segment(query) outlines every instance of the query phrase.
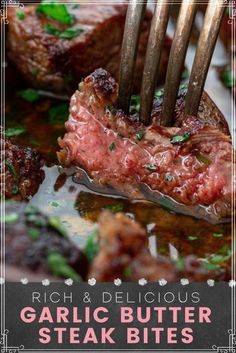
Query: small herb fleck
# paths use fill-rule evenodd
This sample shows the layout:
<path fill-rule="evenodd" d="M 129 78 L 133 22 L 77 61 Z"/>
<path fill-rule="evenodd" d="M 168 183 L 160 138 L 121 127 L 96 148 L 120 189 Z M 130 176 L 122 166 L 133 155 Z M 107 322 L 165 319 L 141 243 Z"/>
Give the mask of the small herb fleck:
<path fill-rule="evenodd" d="M 9 213 L 5 215 L 5 223 L 8 224 L 16 223 L 16 222 L 18 219 L 19 218 L 17 213 L 15 212 L 11 212 L 13 213 Z"/>
<path fill-rule="evenodd" d="M 116 148 L 116 146 L 114 142 L 112 142 L 109 146 L 109 150 L 112 151 Z"/>
<path fill-rule="evenodd" d="M 122 212 L 124 208 L 125 207 L 121 204 L 110 204 L 112 205 L 108 205 L 104 206 L 104 209 L 108 209 L 109 210 L 113 213 L 115 213 Z"/>
<path fill-rule="evenodd" d="M 84 252 L 89 262 L 92 262 L 94 258 L 98 251 L 98 245 L 99 247 L 98 240 L 98 234 L 97 230 L 93 230 L 89 235 L 87 239 L 86 246 L 85 244 Z"/>
<path fill-rule="evenodd" d="M 106 108 L 107 111 L 108 109 L 108 112 L 112 114 L 114 117 L 116 115 L 117 111 L 117 110 L 114 106 L 110 105 L 107 105 Z"/>
<path fill-rule="evenodd" d="M 134 114 L 139 112 L 140 108 L 140 96 L 138 95 L 133 95 L 131 96 L 130 109 L 130 114 Z"/>
<path fill-rule="evenodd" d="M 63 103 L 59 104 L 50 108 L 48 112 L 49 119 L 49 123 L 57 125 L 55 124 L 63 125 L 66 120 L 67 120 L 69 113 L 69 107 L 67 103 Z"/>
<path fill-rule="evenodd" d="M 55 2 L 47 3 L 49 2 L 43 0 L 37 7 L 36 11 L 37 13 L 41 13 L 55 20 L 64 24 L 71 25 L 74 23 L 75 19 L 74 15 L 70 13 L 66 4 L 62 4 L 54 3 Z"/>
<path fill-rule="evenodd" d="M 16 17 L 20 20 L 24 20 L 25 18 L 25 12 L 21 10 L 17 10 L 16 13 Z"/>
<path fill-rule="evenodd" d="M 67 261 L 63 255 L 58 252 L 49 252 L 47 259 L 48 266 L 52 273 L 56 276 L 66 278 L 70 278 L 77 281 L 80 281 L 81 279 L 80 275 L 67 263 Z"/>
<path fill-rule="evenodd" d="M 39 100 L 40 96 L 37 90 L 33 89 L 24 89 L 26 90 L 21 90 L 17 92 L 17 96 L 20 97 L 29 102 L 32 103 L 37 102 L 35 101 Z"/>
<path fill-rule="evenodd" d="M 215 238 L 222 238 L 224 235 L 225 234 L 219 233 L 214 233 L 211 235 Z"/>
<path fill-rule="evenodd" d="M 36 69 L 32 69 L 31 73 L 33 77 L 37 77 L 38 73 L 38 70 Z"/>
<path fill-rule="evenodd" d="M 174 180 L 174 177 L 172 175 L 168 174 L 169 175 L 165 175 L 164 179 L 167 181 L 169 181 L 169 182 Z"/>
<path fill-rule="evenodd" d="M 136 135 L 137 139 L 140 141 L 143 139 L 144 135 L 144 131 L 143 130 L 139 130 Z"/>
<path fill-rule="evenodd" d="M 49 216 L 48 223 L 49 225 L 59 232 L 62 236 L 66 236 L 66 231 L 64 227 L 59 218 L 55 216 L 51 216 L 50 218 Z"/>
<path fill-rule="evenodd" d="M 13 185 L 12 190 L 12 194 L 14 195 L 18 194 L 19 191 L 19 187 L 17 185 Z"/>
<path fill-rule="evenodd" d="M 123 273 L 124 277 L 129 278 L 132 276 L 132 272 L 133 272 L 131 267 L 130 266 L 126 266 L 123 271 Z"/>
<path fill-rule="evenodd" d="M 156 171 L 157 169 L 158 168 L 154 165 L 150 164 L 146 165 L 145 164 L 145 168 L 150 171 Z"/>
<path fill-rule="evenodd" d="M 235 82 L 235 78 L 233 74 L 233 71 L 231 70 L 225 70 L 222 77 L 224 86 L 228 88 L 232 88 L 234 86 Z"/>
<path fill-rule="evenodd" d="M 207 165 L 210 165 L 211 163 L 211 161 L 203 155 L 199 153 L 199 154 L 196 155 L 197 160 Z"/>
<path fill-rule="evenodd" d="M 5 164 L 7 167 L 10 173 L 15 177 L 17 176 L 16 170 L 15 169 L 11 162 L 9 160 L 5 160 Z"/>
<path fill-rule="evenodd" d="M 173 136 L 170 140 L 171 143 L 174 144 L 181 143 L 186 141 L 190 138 L 190 134 L 189 133 L 185 133 L 182 135 L 177 135 Z"/>
<path fill-rule="evenodd" d="M 40 237 L 40 233 L 39 229 L 35 228 L 29 228 L 28 230 L 28 234 L 31 238 L 33 241 L 38 240 Z"/>
<path fill-rule="evenodd" d="M 162 89 L 160 89 L 156 90 L 154 96 L 156 97 L 154 98 L 159 98 L 163 97 L 164 91 L 163 87 Z"/>
<path fill-rule="evenodd" d="M 198 237 L 196 236 L 188 236 L 188 240 L 193 241 L 198 239 Z"/>
<path fill-rule="evenodd" d="M 14 128 L 9 128 L 6 130 L 5 131 L 5 136 L 8 137 L 18 136 L 19 135 L 26 132 L 26 129 L 22 127 L 16 127 Z"/>

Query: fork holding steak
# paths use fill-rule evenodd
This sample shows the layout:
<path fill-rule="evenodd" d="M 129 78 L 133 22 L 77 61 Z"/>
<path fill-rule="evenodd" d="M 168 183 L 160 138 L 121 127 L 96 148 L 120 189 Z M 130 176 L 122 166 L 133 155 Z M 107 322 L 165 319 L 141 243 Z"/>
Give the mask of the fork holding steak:
<path fill-rule="evenodd" d="M 108 72 L 102 69 L 97 69 L 81 83 L 79 89 L 71 98 L 69 119 L 65 125 L 67 132 L 63 139 L 59 139 L 59 144 L 62 149 L 58 154 L 59 162 L 65 166 L 82 166 L 94 180 L 102 184 L 108 184 L 125 193 L 132 198 L 140 196 L 139 184 L 145 184 L 153 192 L 158 191 L 166 197 L 190 208 L 199 204 L 205 211 L 205 217 L 217 221 L 229 217 L 231 213 L 231 201 L 232 193 L 236 191 L 231 189 L 232 148 L 230 136 L 220 130 L 216 127 L 190 116 L 182 120 L 180 127 L 162 127 L 155 123 L 147 127 L 127 116 L 120 110 L 115 110 L 114 105 L 117 99 L 118 85 Z"/>
<path fill-rule="evenodd" d="M 58 6 L 67 6 L 68 11 L 74 19 L 74 23 L 69 27 L 37 11 L 38 4 L 25 7 L 23 19 L 17 18 L 17 9 L 9 8 L 8 42 L 9 56 L 23 75 L 34 87 L 50 89 L 61 92 L 65 87 L 75 89 L 79 81 L 100 66 L 108 70 L 117 80 L 118 78 L 121 46 L 123 35 L 127 4 L 96 4 L 82 4 L 76 5 L 66 4 Z M 152 15 L 148 9 L 144 16 L 136 64 L 134 81 L 136 88 L 140 85 L 142 74 L 150 23 Z M 171 41 L 167 36 L 163 48 L 159 80 L 163 79 L 166 70 Z M 68 37 L 68 29 L 72 34 L 72 38 L 61 37 L 55 30 L 66 31 Z M 78 35 L 73 36 L 73 32 L 78 30 Z"/>

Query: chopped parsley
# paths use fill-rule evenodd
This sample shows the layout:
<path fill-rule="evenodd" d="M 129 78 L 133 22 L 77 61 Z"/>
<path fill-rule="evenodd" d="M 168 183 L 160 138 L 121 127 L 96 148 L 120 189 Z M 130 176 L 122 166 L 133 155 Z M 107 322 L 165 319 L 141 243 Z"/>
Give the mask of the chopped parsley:
<path fill-rule="evenodd" d="M 157 169 L 158 168 L 154 165 L 150 164 L 146 165 L 145 164 L 145 168 L 150 171 L 156 171 Z"/>
<path fill-rule="evenodd" d="M 122 212 L 124 208 L 125 207 L 121 204 L 113 204 L 109 205 L 106 205 L 104 208 L 104 209 L 108 209 L 109 210 L 113 213 L 115 213 Z"/>
<path fill-rule="evenodd" d="M 154 96 L 155 98 L 159 98 L 163 97 L 164 91 L 163 87 L 162 89 L 160 89 L 156 90 Z"/>
<path fill-rule="evenodd" d="M 174 177 L 172 175 L 168 174 L 169 175 L 165 175 L 164 179 L 167 181 L 169 181 L 169 182 L 174 180 Z"/>
<path fill-rule="evenodd" d="M 132 276 L 132 272 L 133 272 L 131 267 L 130 266 L 126 266 L 123 271 L 123 273 L 124 277 L 129 278 Z"/>
<path fill-rule="evenodd" d="M 48 256 L 47 257 L 47 264 L 53 275 L 60 277 L 66 278 L 70 278 L 77 281 L 80 281 L 81 279 L 80 275 L 67 263 L 67 261 L 63 255 L 58 252 L 54 251 L 55 252 L 49 252 Z"/>
<path fill-rule="evenodd" d="M 49 225 L 59 232 L 62 236 L 66 236 L 66 232 L 64 227 L 59 218 L 55 216 L 51 216 L 50 218 L 49 216 L 48 223 Z"/>
<path fill-rule="evenodd" d="M 12 194 L 14 195 L 18 194 L 19 190 L 19 187 L 16 185 L 15 184 L 12 188 Z"/>
<path fill-rule="evenodd" d="M 137 139 L 140 141 L 143 139 L 144 135 L 144 131 L 143 130 L 139 130 L 136 135 Z"/>
<path fill-rule="evenodd" d="M 50 108 L 48 112 L 49 120 L 50 123 L 53 124 L 65 124 L 63 123 L 67 120 L 69 113 L 69 107 L 67 103 L 62 103 L 60 104 L 59 104 Z"/>
<path fill-rule="evenodd" d="M 17 176 L 16 170 L 15 169 L 11 162 L 9 160 L 5 160 L 5 164 L 11 174 L 15 177 Z"/>
<path fill-rule="evenodd" d="M 87 239 L 86 246 L 85 244 L 84 252 L 89 262 L 92 262 L 94 258 L 98 251 L 98 245 L 99 247 L 98 240 L 98 234 L 97 230 L 93 230 L 89 235 Z"/>
<path fill-rule="evenodd" d="M 193 241 L 198 239 L 198 237 L 196 236 L 190 236 L 192 235 L 188 236 L 188 240 Z"/>
<path fill-rule="evenodd" d="M 75 19 L 74 15 L 69 12 L 68 7 L 66 4 L 61 4 L 52 2 L 48 4 L 47 0 L 46 1 L 42 1 L 37 7 L 36 12 L 47 16 L 48 17 L 58 21 L 59 22 L 67 25 L 71 25 L 74 23 Z"/>
<path fill-rule="evenodd" d="M 9 213 L 5 215 L 5 223 L 8 224 L 16 223 L 16 221 L 17 221 L 19 217 L 17 213 L 15 212 L 11 212 L 13 213 Z"/>
<path fill-rule="evenodd" d="M 224 86 L 228 88 L 232 88 L 234 86 L 235 82 L 235 78 L 233 74 L 233 71 L 229 69 L 224 71 L 222 77 Z"/>
<path fill-rule="evenodd" d="M 109 146 L 109 150 L 112 151 L 116 148 L 116 146 L 114 142 L 112 142 Z"/>
<path fill-rule="evenodd" d="M 17 136 L 21 134 L 26 132 L 26 129 L 22 127 L 16 127 L 14 128 L 7 128 L 9 129 L 5 130 L 5 133 L 4 133 L 6 137 L 10 137 Z"/>
<path fill-rule="evenodd" d="M 130 109 L 130 114 L 134 114 L 139 112 L 140 108 L 140 96 L 138 95 L 133 95 L 131 96 Z"/>
<path fill-rule="evenodd" d="M 170 140 L 171 143 L 174 144 L 181 143 L 186 141 L 190 138 L 190 134 L 189 133 L 185 133 L 182 135 L 177 135 L 173 136 Z"/>
<path fill-rule="evenodd" d="M 39 229 L 35 228 L 31 227 L 33 228 L 29 228 L 28 230 L 28 234 L 33 241 L 38 240 L 40 237 L 40 233 Z"/>
<path fill-rule="evenodd" d="M 211 161 L 203 155 L 199 153 L 199 154 L 196 155 L 197 160 L 207 165 L 210 165 L 211 163 Z"/>
<path fill-rule="evenodd" d="M 69 28 L 63 31 L 61 31 L 53 25 L 47 24 L 48 25 L 44 26 L 44 29 L 46 33 L 56 36 L 63 39 L 68 39 L 68 40 L 72 39 L 76 37 L 83 32 L 84 32 L 84 30 L 80 28 Z"/>
<path fill-rule="evenodd" d="M 222 238 L 224 235 L 225 234 L 219 233 L 214 233 L 211 235 L 215 238 Z"/>
<path fill-rule="evenodd" d="M 36 69 L 32 69 L 31 73 L 33 77 L 37 77 L 38 73 L 38 70 Z"/>
<path fill-rule="evenodd" d="M 24 20 L 25 18 L 25 12 L 21 10 L 17 10 L 16 13 L 16 17 L 20 20 Z"/>
<path fill-rule="evenodd" d="M 36 102 L 40 97 L 40 95 L 38 91 L 34 89 L 24 89 L 26 90 L 21 90 L 17 92 L 17 96 L 20 97 L 29 102 L 32 103 Z"/>
<path fill-rule="evenodd" d="M 178 259 L 174 261 L 174 264 L 177 270 L 179 271 L 183 271 L 185 267 L 185 263 L 184 258 L 180 258 L 182 257 L 178 258 Z"/>

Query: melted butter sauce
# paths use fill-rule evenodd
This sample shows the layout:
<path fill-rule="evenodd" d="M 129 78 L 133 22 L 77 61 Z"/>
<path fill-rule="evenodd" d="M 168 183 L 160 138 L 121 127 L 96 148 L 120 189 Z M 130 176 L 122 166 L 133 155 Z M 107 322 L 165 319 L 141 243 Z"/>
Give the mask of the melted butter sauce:
<path fill-rule="evenodd" d="M 59 217 L 72 240 L 82 248 L 85 243 L 88 235 L 96 226 L 97 219 L 103 209 L 121 210 L 129 215 L 147 229 L 150 239 L 150 250 L 153 255 L 158 253 L 174 257 L 190 255 L 194 255 L 200 258 L 205 258 L 211 254 L 215 254 L 226 245 L 230 249 L 231 235 L 230 223 L 214 225 L 206 221 L 183 215 L 176 214 L 149 202 L 133 202 L 122 198 L 105 196 L 94 193 L 86 187 L 73 182 L 72 177 L 63 178 L 59 171 L 56 153 L 58 149 L 57 138 L 65 133 L 63 124 L 53 124 L 49 122 L 48 112 L 51 107 L 60 104 L 55 99 L 42 99 L 34 103 L 29 103 L 15 96 L 15 92 L 11 91 L 5 107 L 6 117 L 6 128 L 20 126 L 25 128 L 27 132 L 11 139 L 14 143 L 28 147 L 32 147 L 39 151 L 44 158 L 46 163 L 44 167 L 45 177 L 37 192 L 32 198 L 29 203 L 37 206 L 45 214 Z M 220 266 L 230 266 L 225 264 Z"/>

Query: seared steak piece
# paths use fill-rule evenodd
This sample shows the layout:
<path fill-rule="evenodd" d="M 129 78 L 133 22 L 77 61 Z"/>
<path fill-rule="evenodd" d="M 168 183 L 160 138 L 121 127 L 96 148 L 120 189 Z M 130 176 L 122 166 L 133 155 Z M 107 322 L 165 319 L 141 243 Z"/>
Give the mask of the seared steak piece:
<path fill-rule="evenodd" d="M 98 230 L 99 244 L 99 250 L 92 263 L 89 271 L 88 278 L 94 277 L 97 281 L 104 282 L 109 282 L 119 278 L 123 281 L 137 281 L 143 277 L 148 281 L 157 281 L 163 278 L 168 281 L 177 281 L 181 278 L 187 278 L 192 281 L 206 281 L 209 277 L 221 280 L 229 280 L 230 276 L 229 271 L 213 270 L 209 270 L 205 268 L 198 258 L 194 256 L 188 256 L 175 261 L 171 261 L 165 257 L 159 255 L 155 259 L 150 253 L 148 247 L 148 237 L 146 233 L 139 224 L 135 222 L 120 212 L 115 215 L 107 211 L 103 211 L 99 218 L 99 226 Z"/>
<path fill-rule="evenodd" d="M 41 275 L 41 279 L 45 278 L 49 275 L 65 278 L 72 278 L 78 280 L 81 275 L 84 279 L 88 269 L 87 259 L 84 254 L 67 238 L 58 218 L 52 217 L 48 218 L 39 212 L 37 208 L 23 203 L 8 201 L 6 204 L 6 214 L 5 257 L 7 268 L 11 269 L 6 274 L 9 280 L 14 273 L 12 269 L 17 268 L 22 272 L 22 277 L 25 277 L 24 272 L 27 271 L 35 273 L 38 280 Z"/>
<path fill-rule="evenodd" d="M 99 222 L 99 231 L 100 241 L 98 254 L 92 263 L 88 277 L 94 277 L 97 281 L 104 282 L 110 282 L 117 278 L 119 278 L 125 281 L 136 281 L 142 278 L 144 278 L 149 281 L 155 281 L 164 278 L 169 281 L 172 281 L 176 279 L 176 272 L 174 266 L 166 259 L 159 258 L 157 259 L 151 256 L 148 250 L 148 238 L 146 232 L 136 223 L 123 214 L 121 213 L 114 215 L 107 211 L 104 211 L 100 217 Z"/>
<path fill-rule="evenodd" d="M 109 184 L 133 198 L 140 198 L 140 185 L 152 195 L 156 194 L 159 199 L 163 199 L 163 193 L 169 202 L 175 201 L 179 205 L 184 205 L 199 217 L 203 217 L 217 221 L 221 218 L 230 217 L 231 211 L 231 201 L 232 193 L 236 191 L 231 189 L 232 148 L 230 136 L 222 132 L 215 126 L 210 126 L 208 119 L 205 124 L 203 119 L 188 117 L 179 122 L 179 127 L 162 127 L 154 123 L 148 127 L 143 126 L 138 120 L 134 121 L 121 111 L 115 111 L 113 106 L 116 102 L 118 86 L 113 78 L 104 69 L 98 69 L 84 80 L 80 85 L 80 90 L 75 92 L 71 99 L 69 119 L 65 125 L 67 131 L 63 140 L 59 139 L 59 144 L 62 149 L 58 154 L 59 162 L 65 166 L 82 166 L 95 181 L 104 184 Z"/>
<path fill-rule="evenodd" d="M 127 5 L 123 4 L 112 4 L 106 5 L 97 3 L 93 5 L 89 4 L 79 4 L 79 7 L 67 4 L 67 10 L 73 18 L 73 25 L 66 25 L 57 20 L 49 18 L 42 13 L 37 11 L 39 5 L 27 6 L 24 10 L 25 14 L 23 19 L 19 19 L 16 15 L 17 9 L 10 8 L 8 13 L 9 21 L 9 31 L 8 36 L 9 56 L 16 65 L 26 79 L 34 86 L 59 91 L 63 90 L 68 86 L 74 90 L 82 78 L 86 77 L 92 71 L 101 66 L 107 69 L 118 80 L 120 53 Z M 135 86 L 139 86 L 142 72 L 151 16 L 151 11 L 146 11 L 142 28 L 135 72 Z M 169 38 L 166 38 L 161 62 L 159 79 L 163 79 L 166 69 L 170 46 L 171 42 Z M 80 30 L 77 35 L 71 38 L 61 38 L 59 33 L 55 32 L 55 27 L 60 33 L 69 29 L 69 31 Z"/>
<path fill-rule="evenodd" d="M 42 167 L 44 163 L 42 159 L 38 153 L 30 148 L 25 148 L 12 144 L 10 140 L 1 138 L 1 145 L 2 155 L 0 168 L 1 174 L 5 173 L 5 183 L 4 187 L 5 193 L 6 198 L 10 198 L 15 197 L 18 199 L 26 199 L 35 194 L 43 180 L 45 175 Z"/>

